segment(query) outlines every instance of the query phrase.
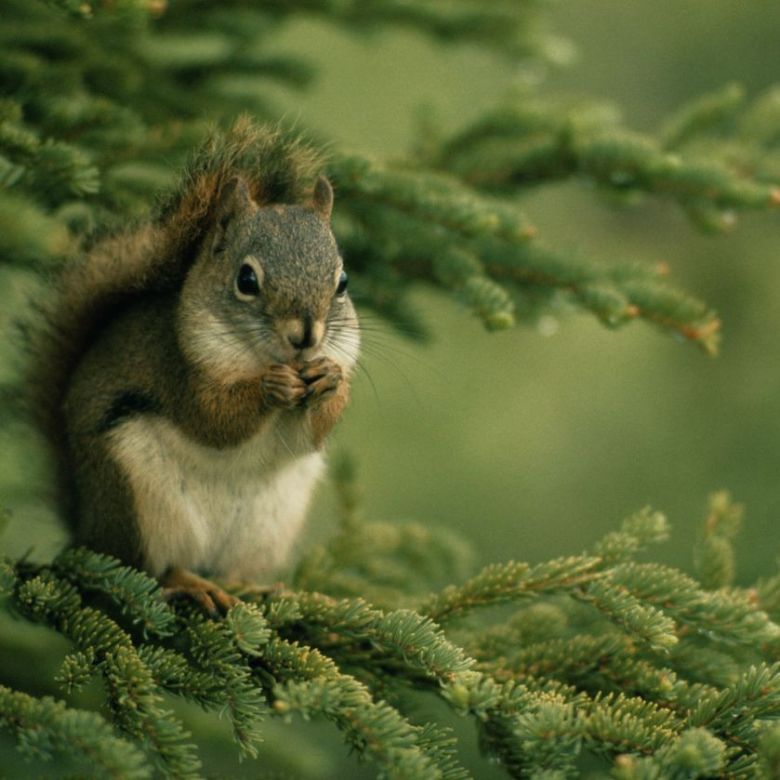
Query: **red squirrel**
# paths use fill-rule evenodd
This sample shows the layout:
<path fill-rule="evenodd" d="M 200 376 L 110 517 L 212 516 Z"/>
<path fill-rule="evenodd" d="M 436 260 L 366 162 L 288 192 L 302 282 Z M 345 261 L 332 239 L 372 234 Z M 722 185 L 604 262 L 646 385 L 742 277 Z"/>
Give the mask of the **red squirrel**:
<path fill-rule="evenodd" d="M 40 331 L 29 378 L 33 406 L 56 456 L 63 505 L 75 542 L 117 557 L 158 577 L 169 594 L 186 592 L 211 612 L 226 609 L 236 600 L 207 577 L 224 583 L 267 582 L 284 564 L 300 532 L 311 493 L 323 469 L 323 442 L 345 408 L 359 347 L 358 319 L 347 291 L 347 276 L 330 225 L 334 191 L 325 176 L 316 177 L 317 160 L 307 146 L 242 119 L 227 134 L 213 134 L 190 164 L 177 191 L 155 219 L 102 240 L 61 273 L 53 300 L 44 307 L 47 327 Z"/>

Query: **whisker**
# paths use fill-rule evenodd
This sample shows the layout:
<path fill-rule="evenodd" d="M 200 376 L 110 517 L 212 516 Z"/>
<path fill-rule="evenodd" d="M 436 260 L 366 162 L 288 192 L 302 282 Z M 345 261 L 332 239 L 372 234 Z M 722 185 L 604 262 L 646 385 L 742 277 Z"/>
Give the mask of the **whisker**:
<path fill-rule="evenodd" d="M 358 357 L 354 363 L 355 367 L 366 377 L 372 389 L 374 395 L 377 402 L 381 404 L 381 399 L 375 382 L 373 378 L 362 360 Z M 335 343 L 332 343 L 327 346 L 338 356 L 342 356 L 346 360 L 351 359 L 351 355 L 347 354 L 344 349 Z"/>
<path fill-rule="evenodd" d="M 368 381 L 377 404 L 381 405 L 382 401 L 378 389 L 370 372 L 362 360 L 357 359 L 356 364 Z"/>
<path fill-rule="evenodd" d="M 429 356 L 423 357 L 413 351 L 404 349 L 393 343 L 384 340 L 377 339 L 374 334 L 362 340 L 362 351 L 367 354 L 390 359 L 387 353 L 391 353 L 398 358 L 413 362 L 416 366 L 422 368 L 432 373 L 438 378 L 442 380 L 446 380 L 446 372 L 434 363 Z"/>

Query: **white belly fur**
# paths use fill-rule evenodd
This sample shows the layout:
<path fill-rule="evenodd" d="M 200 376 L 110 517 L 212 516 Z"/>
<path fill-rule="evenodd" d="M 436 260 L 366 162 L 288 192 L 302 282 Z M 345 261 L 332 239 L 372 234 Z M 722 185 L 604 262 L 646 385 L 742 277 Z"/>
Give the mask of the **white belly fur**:
<path fill-rule="evenodd" d="M 159 577 L 169 566 L 179 566 L 230 581 L 268 583 L 287 559 L 302 526 L 309 499 L 324 466 L 321 453 L 311 451 L 310 436 L 299 420 L 276 419 L 250 440 L 234 448 L 214 449 L 191 441 L 167 420 L 150 416 L 130 420 L 112 432 L 112 454 L 128 476 L 132 489 L 145 558 L 145 569 Z"/>

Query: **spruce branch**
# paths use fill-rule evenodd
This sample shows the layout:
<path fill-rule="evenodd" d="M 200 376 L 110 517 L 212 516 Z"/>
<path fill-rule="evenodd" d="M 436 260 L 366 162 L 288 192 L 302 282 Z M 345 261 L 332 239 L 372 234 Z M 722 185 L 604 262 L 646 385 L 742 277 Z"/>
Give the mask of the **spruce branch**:
<path fill-rule="evenodd" d="M 617 327 L 641 318 L 697 344 L 711 354 L 717 350 L 720 321 L 708 307 L 669 286 L 664 280 L 665 268 L 650 269 L 633 263 L 614 267 L 579 260 L 545 246 L 540 240 L 535 240 L 536 230 L 516 209 L 495 198 L 487 197 L 453 179 L 422 171 L 394 170 L 359 157 L 343 158 L 330 165 L 340 196 L 340 205 L 355 222 L 339 234 L 356 268 L 363 271 L 369 261 L 385 263 L 410 281 L 430 281 L 455 292 L 483 321 L 489 330 L 503 329 L 514 323 L 517 298 L 527 291 L 547 290 L 568 295 L 571 301 L 596 315 L 608 327 Z M 365 234 L 381 240 L 368 257 L 361 257 Z"/>
<path fill-rule="evenodd" d="M 725 94 L 684 108 L 661 133 L 661 141 L 626 130 L 615 123 L 614 114 L 596 110 L 590 105 L 568 108 L 532 100 L 520 106 L 512 105 L 485 116 L 444 143 L 435 164 L 458 175 L 473 185 L 491 191 L 502 191 L 572 176 L 584 177 L 617 191 L 640 191 L 671 198 L 694 210 L 701 204 L 710 204 L 722 213 L 729 209 L 771 209 L 780 206 L 780 188 L 733 170 L 720 160 L 704 160 L 689 152 L 670 152 L 667 148 L 680 145 L 685 138 L 705 132 L 717 118 L 734 110 L 739 97 L 732 86 Z M 728 217 L 721 227 L 729 228 Z"/>
<path fill-rule="evenodd" d="M 733 547 L 733 541 L 739 531 L 742 519 L 743 509 L 740 505 L 732 503 L 730 496 L 727 492 L 723 491 L 711 495 L 710 500 L 709 512 L 703 524 L 694 552 L 694 564 L 697 577 L 705 589 L 714 589 L 728 587 L 733 583 L 735 572 L 735 555 Z"/>
<path fill-rule="evenodd" d="M 403 302 L 407 286 L 428 280 L 451 291 L 492 330 L 507 328 L 519 317 L 533 317 L 559 295 L 596 315 L 607 327 L 617 327 L 641 318 L 696 344 L 709 353 L 716 352 L 720 321 L 708 307 L 675 289 L 658 273 L 629 263 L 612 269 L 533 240 L 535 228 L 520 214 L 514 201 L 474 191 L 483 184 L 447 161 L 476 144 L 475 169 L 486 171 L 482 138 L 495 125 L 503 139 L 512 125 L 505 116 L 485 118 L 485 125 L 446 143 L 434 165 L 453 169 L 456 177 L 420 166 L 386 166 L 355 155 L 334 156 L 330 169 L 339 190 L 339 212 L 347 217 L 337 232 L 375 308 L 402 326 L 419 327 Z M 138 213 L 142 199 L 170 178 L 156 159 L 189 147 L 202 131 L 193 118 L 186 130 L 156 129 L 141 105 L 134 114 L 101 93 L 64 100 L 61 94 L 50 95 L 40 129 L 26 125 L 22 103 L 10 101 L 8 115 L 0 124 L 0 153 L 6 150 L 5 176 L 15 189 L 47 211 L 57 208 L 57 226 L 81 234 L 106 211 Z M 651 170 L 655 190 L 682 188 L 688 210 L 707 220 L 709 206 L 722 210 L 740 203 L 773 202 L 773 190 L 765 185 L 748 185 L 692 163 L 679 174 L 673 160 L 654 156 L 644 142 L 627 136 L 607 141 L 597 135 L 605 130 L 599 122 L 561 118 L 561 109 L 523 109 L 527 113 L 514 124 L 534 132 L 563 120 L 567 132 L 552 131 L 580 150 L 579 170 L 600 179 L 615 179 L 617 170 Z M 219 31 L 157 32 L 145 28 L 140 60 L 156 74 L 149 80 L 156 99 L 180 117 L 187 109 L 172 98 L 178 83 L 192 81 L 192 68 L 231 69 L 249 80 L 268 67 L 266 63 L 234 54 L 246 46 L 246 29 L 221 15 L 214 19 Z M 39 229 L 29 241 L 14 224 L 9 231 L 9 258 L 28 263 L 60 258 L 70 247 L 64 232 L 54 244 L 40 246 Z M 140 68 L 131 37 L 120 26 L 109 33 L 120 36 L 119 48 Z M 85 36 L 79 27 L 62 31 L 72 47 Z M 170 11 L 169 26 L 188 25 L 180 11 Z M 560 174 L 558 162 L 551 170 L 539 169 L 545 180 Z M 180 55 L 168 39 L 178 34 L 184 48 Z M 577 145 L 568 125 L 585 128 Z M 209 38 L 200 46 L 192 46 L 191 34 Z M 286 76 L 292 65 L 275 69 Z M 127 95 L 126 103 L 134 103 L 139 95 Z M 498 168 L 509 170 L 503 159 Z"/>
<path fill-rule="evenodd" d="M 689 776 L 741 776 L 772 760 L 772 743 L 760 721 L 780 717 L 779 670 L 760 661 L 763 652 L 770 656 L 778 629 L 742 590 L 705 591 L 688 576 L 662 565 L 633 562 L 634 555 L 669 536 L 666 521 L 660 514 L 644 509 L 594 545 L 594 555 L 573 556 L 535 565 L 520 563 L 489 567 L 460 587 L 452 586 L 425 601 L 425 610 L 376 608 L 363 599 L 333 597 L 305 591 L 258 594 L 233 608 L 222 621 L 210 620 L 189 604 L 180 604 L 160 622 L 158 590 L 145 576 L 87 550 L 69 550 L 48 566 L 4 563 L 0 568 L 0 589 L 7 607 L 26 620 L 46 624 L 71 640 L 74 649 L 64 658 L 56 680 L 70 692 L 98 675 L 102 680 L 113 723 L 168 776 L 199 777 L 199 762 L 184 727 L 165 706 L 164 694 L 186 698 L 211 711 L 228 710 L 239 751 L 256 756 L 265 717 L 324 717 L 342 731 L 347 742 L 377 767 L 380 777 L 467 778 L 448 731 L 432 723 L 416 724 L 405 710 L 405 692 L 412 687 L 437 695 L 455 711 L 476 721 L 484 749 L 499 758 L 511 776 L 570 776 L 584 752 L 613 759 L 616 777 L 663 777 L 690 768 Z M 513 619 L 488 629 L 467 619 L 476 608 L 504 604 L 517 610 Z M 346 527 L 356 532 L 362 524 L 348 473 L 341 475 Z M 47 729 L 48 700 L 32 699 L 28 729 Z M 355 553 L 339 535 L 324 553 L 335 567 Z M 725 529 L 735 517 L 723 494 L 712 504 Z M 722 679 L 727 663 L 733 667 L 731 683 Z M 401 590 L 398 599 L 413 603 L 416 597 Z M 152 629 L 129 633 L 122 624 Z M 106 597 L 86 606 L 84 598 Z"/>
<path fill-rule="evenodd" d="M 433 0 L 380 0 L 369 4 L 354 0 L 339 3 L 335 8 L 326 0 L 267 0 L 264 4 L 269 10 L 287 14 L 303 11 L 324 14 L 341 22 L 368 29 L 383 22 L 411 27 L 444 42 L 471 42 L 484 44 L 514 58 L 532 55 L 555 61 L 567 54 L 567 44 L 540 29 L 534 14 L 534 3 L 513 3 L 500 0 L 481 2 L 474 0 L 454 0 L 445 7 Z"/>
<path fill-rule="evenodd" d="M 668 526 L 664 515 L 646 509 L 626 519 L 620 530 L 609 534 L 595 546 L 596 556 L 581 555 L 558 559 L 531 567 L 526 563 L 511 563 L 500 565 L 489 565 L 482 572 L 459 588 L 449 587 L 423 605 L 422 611 L 438 623 L 461 615 L 475 607 L 492 605 L 542 592 L 554 593 L 574 590 L 605 577 L 603 565 L 628 558 L 650 545 L 665 540 L 668 534 Z"/>
<path fill-rule="evenodd" d="M 406 777 L 423 778 L 465 777 L 461 768 L 452 769 L 452 757 L 444 744 L 440 743 L 432 750 L 431 732 L 413 726 L 386 702 L 374 702 L 366 687 L 353 678 L 341 673 L 333 662 L 316 650 L 279 639 L 270 641 L 264 660 L 275 670 L 293 679 L 276 687 L 274 707 L 277 713 L 287 716 L 296 711 L 307 717 L 318 713 L 333 721 L 344 731 L 345 737 L 358 752 L 365 755 L 380 767 L 381 777 L 396 778 Z M 443 755 L 447 757 L 444 767 L 436 765 Z"/>
<path fill-rule="evenodd" d="M 599 558 L 583 556 L 563 558 L 534 566 L 524 563 L 494 564 L 487 567 L 478 575 L 460 587 L 450 586 L 423 606 L 422 611 L 438 624 L 464 614 L 477 607 L 491 606 L 515 599 L 534 595 L 540 592 L 555 592 L 575 588 L 599 576 L 598 568 L 602 562 Z"/>
<path fill-rule="evenodd" d="M 624 587 L 613 583 L 606 579 L 593 581 L 581 590 L 574 590 L 573 596 L 592 605 L 622 628 L 627 633 L 648 644 L 651 649 L 662 652 L 677 643 L 678 639 L 675 632 L 676 627 L 674 621 L 660 610 L 648 605 L 633 595 Z"/>
<path fill-rule="evenodd" d="M 156 762 L 169 776 L 177 778 L 199 778 L 201 766 L 195 746 L 184 742 L 191 736 L 183 728 L 171 711 L 164 709 L 162 697 L 155 688 L 153 675 L 134 648 L 118 647 L 115 651 L 105 654 L 103 673 L 114 719 L 122 731 L 138 740 L 148 748 Z"/>
<path fill-rule="evenodd" d="M 162 698 L 155 685 L 153 675 L 138 655 L 130 635 L 106 614 L 93 607 L 83 607 L 77 590 L 44 567 L 39 574 L 29 577 L 17 574 L 16 582 L 9 583 L 14 589 L 13 607 L 30 620 L 50 625 L 72 641 L 83 656 L 80 660 L 82 667 L 76 679 L 84 677 L 83 661 L 91 657 L 102 674 L 108 701 L 117 725 L 127 734 L 139 740 L 150 749 L 154 762 L 173 777 L 194 778 L 198 776 L 200 764 L 194 746 L 185 741 L 189 735 L 170 711 L 163 708 Z M 63 675 L 72 674 L 73 661 L 66 668 Z M 100 562 L 105 562 L 104 558 L 89 552 Z M 6 574 L 13 576 L 13 569 Z"/>
<path fill-rule="evenodd" d="M 91 648 L 86 651 L 78 651 L 70 653 L 64 658 L 55 681 L 69 694 L 84 687 L 95 674 L 95 653 Z"/>
<path fill-rule="evenodd" d="M 172 634 L 175 615 L 162 599 L 159 584 L 156 580 L 129 567 L 120 565 L 114 558 L 89 551 L 83 548 L 73 548 L 63 552 L 53 562 L 51 570 L 83 591 L 106 594 L 133 623 L 140 624 L 143 631 L 165 636 Z"/>
<path fill-rule="evenodd" d="M 718 688 L 732 686 L 740 676 L 745 660 L 759 657 L 749 651 L 740 659 L 740 652 L 734 653 L 734 645 L 709 641 L 694 634 L 688 635 L 681 631 L 683 635 L 680 642 L 669 652 L 665 660 L 668 665 L 683 678 L 710 688 Z"/>
<path fill-rule="evenodd" d="M 618 780 L 662 780 L 662 778 L 673 778 L 677 780 L 701 778 L 720 776 L 724 768 L 726 752 L 724 744 L 704 729 L 689 729 L 672 742 L 659 750 L 654 756 L 638 758 L 628 754 L 621 755 L 617 760 L 613 775 Z"/>
<path fill-rule="evenodd" d="M 732 82 L 711 93 L 700 96 L 683 106 L 665 120 L 660 132 L 663 147 L 668 150 L 680 147 L 690 140 L 694 141 L 703 134 L 711 134 L 729 123 L 744 106 L 746 94 L 744 89 L 740 84 Z"/>
<path fill-rule="evenodd" d="M 752 599 L 744 594 L 717 591 L 709 594 L 702 590 L 694 580 L 680 572 L 660 564 L 627 563 L 617 566 L 611 573 L 611 580 L 620 585 L 647 604 L 660 608 L 676 621 L 694 630 L 703 631 L 729 642 L 752 644 L 756 642 L 770 642 L 778 637 L 780 629 L 765 613 L 758 609 Z"/>
<path fill-rule="evenodd" d="M 407 695 L 434 696 L 476 723 L 484 751 L 515 777 L 558 778 L 576 775 L 584 753 L 603 758 L 617 778 L 745 777 L 777 774 L 780 752 L 778 671 L 780 576 L 763 578 L 751 588 L 733 588 L 738 510 L 723 493 L 714 497 L 694 554 L 695 578 L 665 565 L 635 562 L 635 556 L 669 536 L 664 517 L 645 509 L 582 555 L 563 556 L 548 562 L 495 564 L 468 579 L 463 543 L 426 525 L 364 522 L 348 474 L 342 476 L 343 523 L 334 540 L 306 554 L 289 591 L 246 600 L 216 623 L 186 604 L 167 605 L 149 576 L 86 550 L 70 549 L 48 564 L 0 560 L 2 610 L 70 642 L 53 680 L 69 696 L 94 679 L 102 681 L 105 717 L 41 695 L 0 687 L 0 727 L 12 734 L 23 754 L 42 760 L 69 758 L 84 772 L 100 777 L 201 776 L 195 740 L 170 706 L 171 697 L 194 702 L 211 713 L 228 712 L 239 754 L 258 756 L 264 720 L 325 717 L 382 777 L 466 779 L 453 736 Z M 451 44 L 475 42 L 512 57 L 560 58 L 564 47 L 539 24 L 535 4 L 495 0 L 332 2 L 321 0 L 205 3 L 150 0 L 1 0 L 0 75 L 7 90 L 0 102 L 0 252 L 7 274 L 52 270 L 95 232 L 149 217 L 149 204 L 164 191 L 158 220 L 177 206 L 172 170 L 194 149 L 202 149 L 190 171 L 205 178 L 223 174 L 219 137 L 245 141 L 231 161 L 243 171 L 262 169 L 277 196 L 304 202 L 320 166 L 318 152 L 246 121 L 203 145 L 205 115 L 227 126 L 240 110 L 276 122 L 278 116 L 265 85 L 298 89 L 316 74 L 309 60 L 268 49 L 284 22 L 314 14 L 356 31 L 398 24 Z M 467 307 L 492 331 L 570 303 L 614 328 L 641 319 L 714 353 L 721 322 L 713 310 L 670 285 L 664 265 L 603 264 L 540 237 L 516 199 L 536 186 L 572 178 L 587 180 L 620 201 L 642 194 L 673 201 L 706 230 L 729 231 L 742 210 L 773 211 L 780 203 L 780 91 L 775 87 L 751 101 L 736 84 L 683 105 L 653 133 L 633 133 L 610 107 L 529 98 L 478 118 L 469 128 L 428 137 L 416 154 L 392 163 L 334 149 L 326 166 L 338 190 L 334 227 L 367 304 L 404 332 L 424 331 L 405 293 L 433 283 Z M 4 386 L 0 402 L 13 411 L 18 391 Z"/>
<path fill-rule="evenodd" d="M 116 780 L 140 780 L 152 775 L 141 751 L 130 742 L 116 736 L 108 723 L 96 713 L 69 708 L 64 704 L 49 697 L 36 698 L 0 685 L 0 727 L 11 732 L 15 736 L 20 751 L 29 756 L 49 761 L 60 758 L 79 763 L 92 777 Z"/>
<path fill-rule="evenodd" d="M 523 681 L 529 678 L 552 677 L 562 682 L 587 687 L 592 683 L 602 687 L 609 682 L 615 685 L 615 692 L 621 689 L 638 693 L 647 698 L 671 701 L 678 683 L 675 673 L 669 669 L 659 668 L 640 657 L 636 646 L 631 639 L 618 633 L 606 633 L 600 636 L 580 635 L 575 643 L 568 639 L 554 639 L 527 645 L 519 644 L 510 657 L 499 656 L 496 662 L 486 657 L 482 668 L 500 680 L 514 679 Z"/>
<path fill-rule="evenodd" d="M 345 640 L 351 644 L 369 643 L 372 653 L 380 657 L 389 655 L 403 662 L 406 674 L 411 671 L 425 675 L 435 680 L 446 681 L 459 672 L 467 670 L 471 665 L 471 660 L 465 657 L 461 649 L 451 644 L 433 622 L 411 610 L 395 610 L 387 612 L 373 609 L 362 600 L 335 600 L 316 593 L 302 593 L 284 597 L 295 599 L 295 622 L 305 625 L 307 639 L 318 645 L 323 641 L 336 643 L 336 648 Z"/>
<path fill-rule="evenodd" d="M 216 623 L 198 615 L 192 615 L 187 628 L 188 652 L 200 672 L 210 678 L 209 689 L 211 698 L 218 691 L 217 701 L 225 707 L 230 715 L 234 737 L 242 755 L 255 757 L 262 738 L 261 724 L 268 712 L 265 693 L 253 678 L 250 660 L 269 639 L 264 620 L 251 605 L 241 605 L 234 609 L 224 623 Z"/>

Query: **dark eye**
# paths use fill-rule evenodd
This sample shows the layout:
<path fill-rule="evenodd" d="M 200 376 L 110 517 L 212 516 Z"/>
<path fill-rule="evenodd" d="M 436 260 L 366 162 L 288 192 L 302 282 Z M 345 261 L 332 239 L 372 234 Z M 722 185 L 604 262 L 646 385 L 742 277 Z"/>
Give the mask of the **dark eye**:
<path fill-rule="evenodd" d="M 338 284 L 336 290 L 336 295 L 341 296 L 345 294 L 348 284 L 348 276 L 346 272 L 342 271 L 339 278 Z"/>
<path fill-rule="evenodd" d="M 258 295 L 260 291 L 259 282 L 255 271 L 251 265 L 245 263 L 240 268 L 236 278 L 236 288 L 241 295 L 253 297 Z"/>

